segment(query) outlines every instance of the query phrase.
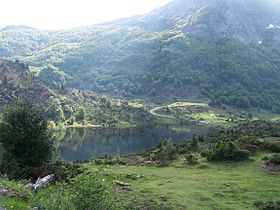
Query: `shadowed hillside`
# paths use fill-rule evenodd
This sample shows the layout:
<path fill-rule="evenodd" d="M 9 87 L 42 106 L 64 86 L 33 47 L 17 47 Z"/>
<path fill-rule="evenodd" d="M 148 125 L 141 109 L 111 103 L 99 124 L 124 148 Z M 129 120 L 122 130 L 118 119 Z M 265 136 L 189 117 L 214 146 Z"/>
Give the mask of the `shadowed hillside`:
<path fill-rule="evenodd" d="M 0 109 L 14 99 L 24 99 L 28 98 L 33 99 L 41 105 L 46 106 L 47 104 L 48 98 L 52 95 L 48 89 L 48 88 L 41 84 L 41 82 L 31 73 L 26 65 L 18 62 L 7 61 L 5 60 L 0 60 Z"/>

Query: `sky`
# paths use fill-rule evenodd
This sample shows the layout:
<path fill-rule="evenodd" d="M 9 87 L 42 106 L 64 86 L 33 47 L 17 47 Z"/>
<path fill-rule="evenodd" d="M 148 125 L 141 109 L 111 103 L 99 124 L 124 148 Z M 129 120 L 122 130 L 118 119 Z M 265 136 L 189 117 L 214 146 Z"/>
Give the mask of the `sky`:
<path fill-rule="evenodd" d="M 86 26 L 109 21 L 125 17 L 129 17 L 134 15 L 146 13 L 156 8 L 164 5 L 173 0 L 1 0 L 0 27 L 1 28 L 7 25 L 26 25 L 40 29 L 47 30 L 52 30 L 63 29 Z"/>

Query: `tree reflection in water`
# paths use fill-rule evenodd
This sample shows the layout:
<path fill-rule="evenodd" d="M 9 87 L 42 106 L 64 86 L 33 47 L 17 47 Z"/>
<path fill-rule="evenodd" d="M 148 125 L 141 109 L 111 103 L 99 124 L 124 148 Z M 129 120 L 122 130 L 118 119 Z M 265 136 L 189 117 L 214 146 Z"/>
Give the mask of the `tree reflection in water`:
<path fill-rule="evenodd" d="M 135 154 L 154 147 L 164 140 L 170 138 L 175 142 L 181 142 L 191 138 L 192 133 L 201 134 L 206 134 L 209 128 L 205 125 L 198 125 L 193 123 L 187 126 L 169 125 L 165 125 L 150 127 L 143 127 L 122 129 L 88 128 L 69 128 L 56 134 L 57 140 L 56 149 L 57 155 L 66 161 L 79 161 L 88 160 L 97 157 L 102 157 L 106 155 L 110 156 L 114 156 L 118 154 L 125 155 Z"/>

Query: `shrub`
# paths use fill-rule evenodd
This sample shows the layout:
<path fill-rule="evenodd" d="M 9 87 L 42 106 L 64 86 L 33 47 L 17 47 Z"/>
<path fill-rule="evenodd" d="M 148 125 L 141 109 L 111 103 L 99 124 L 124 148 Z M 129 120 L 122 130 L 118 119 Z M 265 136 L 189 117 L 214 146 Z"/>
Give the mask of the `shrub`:
<path fill-rule="evenodd" d="M 58 160 L 45 166 L 37 167 L 30 167 L 26 172 L 27 175 L 35 180 L 36 179 L 39 177 L 43 177 L 48 175 L 50 174 L 54 174 L 55 176 L 55 180 L 58 181 L 68 181 L 78 175 L 82 173 L 83 171 L 80 164 L 76 163 L 70 163 Z"/>
<path fill-rule="evenodd" d="M 191 146 L 190 144 L 192 150 L 195 151 L 199 149 L 199 145 L 198 138 L 197 139 L 196 135 L 193 135 L 191 142 Z"/>
<path fill-rule="evenodd" d="M 117 202 L 115 201 L 111 191 L 112 185 L 101 176 L 99 172 L 94 174 L 82 174 L 74 178 L 70 185 L 72 193 L 72 201 L 76 209 L 88 209 L 93 210 L 98 209 L 96 210 L 103 209 L 117 209 Z"/>
<path fill-rule="evenodd" d="M 0 176 L 0 188 L 2 189 L 6 189 L 6 195 L 3 196 L 6 197 L 12 197 L 17 199 L 28 200 L 32 198 L 32 194 L 30 190 L 29 189 L 25 187 L 27 181 L 9 180 L 9 178 L 5 176 Z M 1 208 L 1 203 L 0 205 L 0 210 Z M 0 197 L 2 196 L 4 195 L 0 195 Z"/>
<path fill-rule="evenodd" d="M 113 183 L 108 180 L 99 172 L 87 174 L 83 173 L 72 179 L 69 183 L 57 183 L 57 184 L 48 186 L 45 190 L 38 191 L 34 196 L 32 203 L 32 206 L 43 210 L 52 209 L 63 210 L 67 209 L 72 210 L 72 209 L 83 210 L 119 209 L 119 203 L 113 195 Z"/>
<path fill-rule="evenodd" d="M 265 143 L 264 141 L 264 149 L 269 150 L 269 151 L 279 153 L 280 151 L 280 143 L 275 141 L 275 142 L 270 141 L 266 141 Z"/>
<path fill-rule="evenodd" d="M 122 165 L 126 165 L 126 162 L 124 160 L 123 161 L 121 157 L 117 156 L 113 158 L 95 158 L 94 161 L 97 165 L 114 165 L 118 164 Z"/>
<path fill-rule="evenodd" d="M 261 210 L 279 210 L 280 208 L 280 201 L 276 201 L 270 200 L 272 201 L 265 201 L 267 202 L 259 201 L 255 202 L 254 205 Z"/>
<path fill-rule="evenodd" d="M 203 151 L 200 153 L 201 157 L 205 157 L 203 158 L 207 157 L 208 153 L 207 151 Z"/>
<path fill-rule="evenodd" d="M 197 158 L 192 154 L 187 154 L 189 155 L 185 155 L 187 156 L 185 157 L 188 164 L 193 165 L 199 164 L 199 162 Z"/>
<path fill-rule="evenodd" d="M 82 121 L 85 119 L 86 115 L 86 111 L 84 107 L 79 107 L 78 111 L 75 115 L 76 121 L 79 121 L 77 122 Z"/>
<path fill-rule="evenodd" d="M 178 150 L 178 154 L 186 154 L 190 151 L 192 150 L 190 143 L 190 141 L 188 140 L 186 141 L 181 144 L 179 144 L 177 150 Z"/>
<path fill-rule="evenodd" d="M 32 209 L 46 210 L 50 209 L 63 210 L 74 210 L 76 209 L 71 200 L 71 192 L 68 185 L 65 183 L 59 183 L 54 185 L 50 185 L 46 188 L 44 190 L 40 190 L 35 193 L 31 201 L 31 206 L 33 207 Z"/>
<path fill-rule="evenodd" d="M 267 164 L 271 164 L 280 165 L 280 154 L 274 154 L 270 156 L 266 156 L 262 159 L 265 160 Z"/>
<path fill-rule="evenodd" d="M 169 140 L 167 140 L 160 144 L 159 148 L 152 153 L 153 154 L 151 159 L 157 161 L 159 161 L 161 163 L 165 163 L 169 161 L 174 160 L 177 158 L 177 147 Z"/>
<path fill-rule="evenodd" d="M 250 152 L 246 150 L 243 150 L 239 148 L 234 144 L 236 143 L 229 141 L 231 142 L 220 142 L 215 145 L 207 154 L 207 159 L 210 161 L 225 161 L 229 160 L 242 161 L 248 159 L 250 155 Z"/>

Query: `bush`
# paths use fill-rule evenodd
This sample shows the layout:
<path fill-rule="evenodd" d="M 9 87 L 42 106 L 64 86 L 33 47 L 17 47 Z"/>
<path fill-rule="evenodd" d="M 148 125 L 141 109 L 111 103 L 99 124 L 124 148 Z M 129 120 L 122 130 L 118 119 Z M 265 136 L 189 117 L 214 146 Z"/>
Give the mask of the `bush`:
<path fill-rule="evenodd" d="M 215 145 L 207 154 L 207 159 L 210 161 L 225 161 L 229 160 L 242 161 L 248 159 L 250 155 L 250 152 L 246 150 L 243 150 L 239 148 L 234 144 L 236 143 L 229 141 L 231 142 L 220 142 Z"/>
<path fill-rule="evenodd" d="M 155 161 L 159 161 L 161 163 L 165 163 L 169 161 L 174 160 L 177 158 L 177 147 L 169 140 L 167 140 L 160 144 L 159 148 L 154 151 L 150 157 L 150 159 L 154 160 Z"/>
<path fill-rule="evenodd" d="M 262 159 L 267 162 L 265 163 L 267 164 L 271 164 L 280 165 L 280 154 L 274 154 L 270 156 L 266 156 Z"/>
<path fill-rule="evenodd" d="M 264 149 L 268 150 L 272 152 L 279 153 L 280 151 L 280 143 L 278 142 L 267 141 L 265 142 L 264 143 Z"/>
<path fill-rule="evenodd" d="M 118 156 L 117 156 L 113 158 L 95 158 L 94 161 L 97 165 L 115 165 L 117 164 L 124 165 L 128 164 L 123 160 L 122 159 L 122 158 Z"/>
<path fill-rule="evenodd" d="M 50 185 L 46 188 L 44 190 L 40 190 L 34 194 L 33 198 L 31 202 L 32 209 L 46 210 L 50 209 L 63 210 L 77 210 L 71 201 L 71 192 L 68 185 L 65 183 L 59 183 L 54 185 Z"/>
<path fill-rule="evenodd" d="M 195 151 L 199 149 L 199 145 L 198 138 L 197 139 L 196 135 L 193 135 L 191 142 L 191 144 L 190 145 L 192 150 Z"/>
<path fill-rule="evenodd" d="M 178 154 L 186 154 L 190 151 L 192 150 L 189 140 L 188 140 L 184 142 L 183 143 L 178 145 L 177 152 L 178 150 Z"/>
<path fill-rule="evenodd" d="M 263 201 L 258 201 L 254 203 L 256 207 L 262 210 L 279 210 L 280 208 L 280 201 L 276 201 L 270 200 L 272 201 L 261 202 Z"/>
<path fill-rule="evenodd" d="M 5 152 L 2 159 L 2 163 L 16 162 L 17 167 L 22 169 L 24 168 L 41 166 L 50 162 L 53 152 L 53 143 L 52 134 L 51 130 L 49 130 L 47 121 L 44 118 L 42 113 L 32 102 L 26 101 L 23 102 L 18 101 L 14 102 L 4 110 L 1 120 L 0 127 L 0 141 L 2 144 Z M 7 172 L 9 172 L 9 168 L 7 164 L 6 165 Z"/>
<path fill-rule="evenodd" d="M 197 158 L 192 154 L 188 154 L 187 156 L 186 154 L 186 160 L 188 164 L 193 165 L 199 164 L 199 162 Z"/>
<path fill-rule="evenodd" d="M 80 164 L 76 163 L 70 163 L 58 160 L 45 166 L 37 167 L 30 167 L 26 172 L 27 176 L 33 178 L 35 182 L 37 178 L 46 176 L 50 174 L 54 174 L 55 176 L 55 180 L 58 181 L 68 181 L 78 175 L 82 173 L 83 171 Z"/>
<path fill-rule="evenodd" d="M 118 209 L 119 202 L 115 198 L 113 195 L 113 183 L 106 179 L 100 172 L 87 174 L 83 173 L 72 179 L 69 183 L 58 183 L 54 185 L 49 185 L 45 190 L 39 191 L 35 195 L 32 202 L 32 207 L 37 207 L 42 210 L 52 209 L 63 210 L 67 209 L 72 210 L 72 209 L 83 210 Z"/>
<path fill-rule="evenodd" d="M 75 115 L 76 121 L 79 122 L 85 120 L 86 115 L 86 111 L 84 107 L 79 107 L 78 111 Z"/>
<path fill-rule="evenodd" d="M 26 183 L 26 181 L 11 180 L 10 181 L 8 177 L 4 176 L 0 176 L 0 188 L 2 189 L 6 189 L 7 191 L 4 197 L 11 197 L 16 199 L 17 200 L 24 200 L 26 201 L 32 198 L 32 195 L 31 190 L 25 187 Z M 2 197 L 3 198 L 1 194 L 0 196 L 0 201 Z M 0 210 L 1 208 L 1 203 L 0 205 Z"/>
<path fill-rule="evenodd" d="M 82 174 L 74 178 L 70 186 L 72 193 L 72 201 L 76 209 L 88 209 L 92 210 L 107 209 L 117 209 L 117 202 L 115 201 L 111 191 L 112 185 L 101 176 L 99 172 L 94 174 Z"/>

